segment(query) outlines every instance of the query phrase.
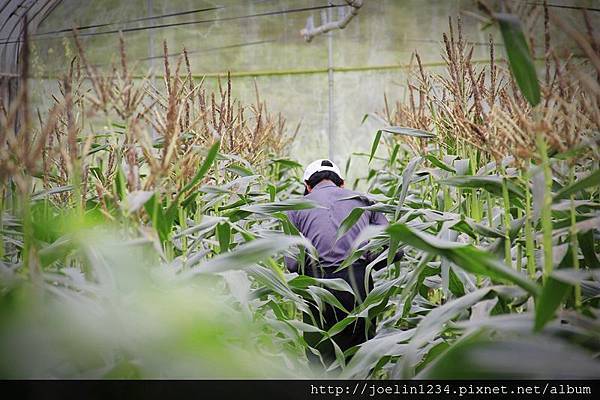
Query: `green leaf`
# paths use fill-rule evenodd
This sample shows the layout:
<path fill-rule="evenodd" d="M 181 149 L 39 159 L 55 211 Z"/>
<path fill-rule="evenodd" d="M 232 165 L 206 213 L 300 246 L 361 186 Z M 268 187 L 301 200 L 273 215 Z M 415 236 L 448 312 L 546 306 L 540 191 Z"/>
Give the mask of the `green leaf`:
<path fill-rule="evenodd" d="M 217 225 L 216 227 L 216 231 L 219 243 L 220 253 L 228 252 L 231 238 L 231 228 L 229 223 L 225 222 Z"/>
<path fill-rule="evenodd" d="M 126 196 L 127 192 L 126 180 L 125 175 L 121 167 L 117 167 L 116 175 L 114 183 L 114 189 L 117 196 L 119 200 L 123 200 Z"/>
<path fill-rule="evenodd" d="M 293 169 L 298 168 L 302 168 L 302 165 L 297 162 L 287 159 L 275 159 L 271 161 L 276 164 L 280 164 L 282 166 L 286 168 Z"/>
<path fill-rule="evenodd" d="M 302 298 L 293 292 L 284 280 L 280 278 L 279 274 L 271 269 L 256 265 L 250 265 L 247 269 L 248 273 L 255 278 L 258 282 L 274 292 L 279 294 L 285 298 L 293 301 L 299 309 L 305 312 L 310 312 L 308 307 Z"/>
<path fill-rule="evenodd" d="M 329 291 L 325 289 L 318 286 L 311 286 L 307 290 L 312 291 L 315 295 L 319 296 L 322 300 L 331 305 L 345 312 L 345 313 L 349 313 L 350 311 L 346 309 L 334 295 Z"/>
<path fill-rule="evenodd" d="M 31 201 L 36 201 L 46 199 L 50 196 L 56 194 L 72 191 L 74 186 L 70 185 L 64 185 L 66 186 L 61 186 L 52 188 L 47 190 L 40 191 L 32 194 L 31 199 Z"/>
<path fill-rule="evenodd" d="M 49 266 L 51 264 L 55 261 L 62 259 L 75 249 L 76 247 L 71 237 L 63 236 L 48 246 L 43 247 L 38 253 L 40 261 L 43 267 Z"/>
<path fill-rule="evenodd" d="M 353 310 L 352 315 L 356 315 L 358 317 L 367 317 L 370 309 L 388 300 L 391 295 L 395 294 L 399 289 L 400 278 L 388 281 L 387 281 L 377 286 L 367 294 L 367 296 L 361 304 Z"/>
<path fill-rule="evenodd" d="M 254 172 L 250 169 L 245 167 L 245 166 L 238 164 L 234 163 L 229 165 L 226 169 L 229 171 L 234 173 L 240 176 L 250 176 L 254 175 Z"/>
<path fill-rule="evenodd" d="M 379 144 L 382 132 L 381 130 L 378 130 L 375 136 L 375 138 L 373 142 L 370 154 L 369 163 L 371 162 L 374 156 Z"/>
<path fill-rule="evenodd" d="M 342 222 L 339 227 L 337 234 L 336 239 L 339 239 L 353 227 L 363 214 L 365 210 L 359 207 L 358 208 L 354 208 Z"/>
<path fill-rule="evenodd" d="M 391 166 L 393 166 L 396 160 L 400 148 L 400 144 L 396 144 L 393 149 L 392 153 L 390 157 L 389 164 Z"/>
<path fill-rule="evenodd" d="M 596 187 L 600 186 L 600 169 L 593 172 L 584 178 L 580 180 L 576 180 L 573 184 L 565 187 L 560 190 L 554 197 L 554 201 L 561 199 L 568 198 L 569 196 L 589 187 Z"/>
<path fill-rule="evenodd" d="M 333 290 L 340 291 L 344 291 L 349 293 L 354 296 L 354 293 L 349 284 L 344 280 L 340 278 L 316 278 L 306 275 L 299 275 L 288 281 L 289 286 L 300 289 L 305 289 L 311 286 L 316 286 L 320 284 Z"/>
<path fill-rule="evenodd" d="M 338 322 L 332 327 L 328 330 L 327 335 L 328 337 L 332 337 L 343 331 L 346 327 L 355 321 L 356 321 L 357 317 L 352 315 L 350 315 Z"/>
<path fill-rule="evenodd" d="M 550 276 L 546 281 L 543 287 L 541 294 L 537 300 L 536 305 L 534 331 L 540 331 L 546 323 L 554 317 L 555 312 L 562 302 L 565 297 L 568 293 L 571 286 L 569 284 Z"/>
<path fill-rule="evenodd" d="M 536 106 L 540 101 L 540 90 L 535 67 L 520 21 L 514 14 L 497 13 L 493 16 L 499 23 L 511 71 L 523 95 L 532 106 Z"/>
<path fill-rule="evenodd" d="M 144 204 L 144 208 L 148 214 L 152 223 L 158 234 L 162 243 L 166 242 L 169 238 L 173 226 L 173 222 L 176 216 L 177 208 L 171 206 L 165 213 L 163 209 L 162 203 L 158 198 L 158 196 L 155 192 Z"/>
<path fill-rule="evenodd" d="M 373 119 L 377 120 L 380 124 L 385 125 L 389 124 L 388 123 L 388 122 L 378 115 L 374 113 L 366 113 L 361 120 L 361 125 L 370 117 Z"/>
<path fill-rule="evenodd" d="M 453 168 L 444 163 L 431 154 L 429 154 L 424 157 L 429 161 L 435 166 L 449 172 L 456 173 L 456 170 Z"/>
<path fill-rule="evenodd" d="M 418 129 L 408 127 L 394 126 L 389 126 L 381 129 L 383 131 L 397 135 L 401 135 L 422 138 L 432 138 L 437 137 L 433 133 Z"/>
<path fill-rule="evenodd" d="M 366 379 L 371 368 L 384 356 L 397 356 L 402 354 L 407 345 L 404 343 L 411 338 L 415 331 L 415 329 L 399 331 L 380 337 L 376 337 L 361 344 L 359 349 L 354 355 L 340 376 L 341 379 Z"/>
<path fill-rule="evenodd" d="M 188 271 L 182 275 L 186 276 L 207 273 L 214 273 L 243 268 L 264 260 L 292 246 L 301 245 L 311 247 L 310 243 L 302 237 L 296 236 L 277 235 L 273 237 L 256 239 L 238 246 L 233 250 L 219 255 Z"/>
<path fill-rule="evenodd" d="M 106 149 L 110 149 L 111 146 L 108 144 L 100 145 L 95 143 L 91 145 L 91 148 L 86 155 L 89 156 L 98 152 Z"/>
<path fill-rule="evenodd" d="M 430 311 L 420 322 L 416 329 L 416 331 L 412 337 L 406 350 L 405 356 L 402 361 L 398 363 L 393 373 L 392 378 L 397 379 L 401 377 L 405 379 L 412 378 L 414 374 L 414 368 L 418 360 L 418 350 L 428 343 L 432 342 L 435 338 L 441 334 L 445 324 L 461 312 L 469 308 L 487 296 L 495 287 L 484 287 L 459 298 L 450 301 Z"/>
<path fill-rule="evenodd" d="M 504 233 L 494 228 L 490 228 L 486 225 L 480 224 L 475 222 L 471 220 L 460 220 L 450 226 L 450 229 L 465 233 L 474 238 L 476 238 L 476 234 L 487 237 L 492 238 L 504 238 Z"/>
<path fill-rule="evenodd" d="M 312 325 L 303 322 L 298 320 L 285 320 L 284 322 L 288 324 L 302 332 L 314 332 L 319 333 L 323 332 L 322 330 Z"/>
<path fill-rule="evenodd" d="M 538 335 L 534 336 L 494 335 L 487 331 L 477 331 L 452 346 L 441 356 L 419 374 L 416 379 L 457 379 L 464 380 L 477 379 L 481 380 L 492 379 L 598 379 L 600 367 L 600 363 L 594 359 L 592 354 L 578 346 L 557 338 Z"/>
<path fill-rule="evenodd" d="M 199 223 L 182 230 L 173 236 L 173 239 L 178 239 L 185 236 L 194 234 L 198 232 L 203 232 L 212 231 L 212 229 L 217 227 L 220 224 L 226 224 L 227 219 L 223 217 L 219 217 L 207 215 L 201 215 L 201 219 Z"/>
<path fill-rule="evenodd" d="M 456 176 L 441 181 L 438 183 L 456 187 L 478 189 L 483 189 L 500 197 L 502 196 L 502 184 L 503 178 L 499 176 Z M 517 196 L 520 198 L 524 198 L 524 193 L 522 189 L 509 180 L 507 184 L 508 191 L 512 194 Z"/>
<path fill-rule="evenodd" d="M 389 242 L 388 252 L 386 261 L 387 265 L 391 265 L 398 250 L 399 244 L 400 244 L 398 239 L 393 236 L 391 236 Z"/>
<path fill-rule="evenodd" d="M 442 240 L 426 233 L 415 231 L 406 225 L 401 223 L 397 223 L 389 226 L 386 230 L 387 234 L 396 236 L 398 240 L 419 249 L 427 252 L 445 257 L 454 263 L 467 271 L 477 275 L 489 277 L 496 280 L 504 281 L 508 281 L 516 284 L 532 294 L 537 295 L 539 291 L 539 287 L 534 283 L 521 274 L 505 265 L 492 254 L 486 251 L 477 248 L 470 244 L 459 243 Z"/>
<path fill-rule="evenodd" d="M 408 193 L 408 189 L 412 180 L 415 171 L 422 161 L 422 157 L 414 157 L 408 164 L 403 172 L 402 179 L 402 185 L 400 195 L 396 206 L 395 217 L 397 220 L 400 215 L 400 212 L 404 203 L 404 201 Z"/>
<path fill-rule="evenodd" d="M 112 122 L 111 125 L 112 127 L 117 128 L 123 130 L 124 130 L 128 127 L 124 124 L 116 122 Z"/>
<path fill-rule="evenodd" d="M 449 271 L 449 289 L 456 297 L 460 297 L 465 295 L 465 290 L 464 286 L 462 282 L 454 271 L 452 267 L 453 266 L 450 266 Z"/>
<path fill-rule="evenodd" d="M 194 187 L 198 183 L 199 183 L 206 174 L 212 165 L 218 153 L 220 141 L 218 141 L 211 146 L 203 163 L 196 174 L 190 182 L 189 181 L 179 193 L 183 193 Z"/>
<path fill-rule="evenodd" d="M 169 207 L 166 213 L 168 215 L 176 215 L 177 211 L 175 210 L 180 206 L 179 201 L 180 197 L 199 183 L 209 170 L 213 163 L 217 157 L 220 144 L 220 141 L 217 141 L 211 146 L 203 163 L 198 171 L 191 181 L 189 182 L 177 193 L 175 198 Z M 189 201 L 190 197 L 189 195 L 184 201 L 185 202 Z M 238 179 L 248 178 L 250 177 L 244 177 Z"/>
<path fill-rule="evenodd" d="M 240 210 L 252 213 L 265 214 L 267 215 L 283 211 L 300 210 L 316 208 L 322 208 L 318 203 L 305 199 L 291 199 L 289 200 L 271 203 L 254 204 L 252 205 L 240 207 L 239 210 Z"/>
<path fill-rule="evenodd" d="M 597 256 L 594 249 L 594 234 L 593 230 L 588 230 L 587 232 L 577 234 L 578 242 L 584 257 L 585 264 L 590 268 L 600 268 L 600 261 Z"/>

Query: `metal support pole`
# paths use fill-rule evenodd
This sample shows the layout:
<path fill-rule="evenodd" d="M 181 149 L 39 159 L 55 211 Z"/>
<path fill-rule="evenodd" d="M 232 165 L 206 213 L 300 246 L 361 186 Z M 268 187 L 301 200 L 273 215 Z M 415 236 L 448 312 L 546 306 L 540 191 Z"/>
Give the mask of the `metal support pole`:
<path fill-rule="evenodd" d="M 327 32 L 328 38 L 328 112 L 328 156 L 330 160 L 335 161 L 334 158 L 334 98 L 333 55 L 333 31 Z M 332 9 L 331 7 L 327 9 L 327 18 L 328 22 L 333 21 L 332 13 Z"/>

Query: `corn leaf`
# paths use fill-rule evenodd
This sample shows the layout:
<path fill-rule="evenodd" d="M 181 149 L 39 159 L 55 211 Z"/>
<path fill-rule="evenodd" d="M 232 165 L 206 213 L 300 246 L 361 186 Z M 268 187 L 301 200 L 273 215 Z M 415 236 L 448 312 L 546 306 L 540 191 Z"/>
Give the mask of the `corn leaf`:
<path fill-rule="evenodd" d="M 536 303 L 534 331 L 539 331 L 543 328 L 545 324 L 553 318 L 556 311 L 562 302 L 571 287 L 569 284 L 550 276 L 547 280 Z"/>
<path fill-rule="evenodd" d="M 599 379 L 600 363 L 592 358 L 590 353 L 579 347 L 558 339 L 544 336 L 492 336 L 490 332 L 477 331 L 454 345 L 431 365 L 417 375 L 417 379 L 563 379 Z"/>
<path fill-rule="evenodd" d="M 318 203 L 305 199 L 289 199 L 291 200 L 269 203 L 256 204 L 240 207 L 239 210 L 251 213 L 264 214 L 268 215 L 284 211 L 299 210 L 318 208 L 323 208 Z"/>
<path fill-rule="evenodd" d="M 573 194 L 574 194 L 589 187 L 594 187 L 597 189 L 600 185 L 600 169 L 593 172 L 584 178 L 576 181 L 573 184 L 563 188 L 554 196 L 554 201 L 567 198 Z"/>
<path fill-rule="evenodd" d="M 198 183 L 199 183 L 209 170 L 217 156 L 220 145 L 219 141 L 215 142 L 209 150 L 205 159 L 195 176 L 188 182 L 180 192 L 181 193 L 186 192 L 192 188 Z"/>
<path fill-rule="evenodd" d="M 381 130 L 378 130 L 375 136 L 374 140 L 372 144 L 369 160 L 369 164 L 371 162 L 379 145 L 380 140 L 382 132 Z"/>
<path fill-rule="evenodd" d="M 352 210 L 345 219 L 341 223 L 337 232 L 337 239 L 339 239 L 353 227 L 363 214 L 366 209 L 358 207 Z"/>
<path fill-rule="evenodd" d="M 456 170 L 438 159 L 434 156 L 432 154 L 429 154 L 424 157 L 429 161 L 435 166 L 449 172 L 456 173 Z"/>
<path fill-rule="evenodd" d="M 536 106 L 540 101 L 540 90 L 535 67 L 520 21 L 516 15 L 501 13 L 497 13 L 493 16 L 499 23 L 511 71 L 522 94 L 532 106 Z"/>
<path fill-rule="evenodd" d="M 261 238 L 240 245 L 233 250 L 215 257 L 188 271 L 182 275 L 189 276 L 200 274 L 221 272 L 229 270 L 244 268 L 264 260 L 292 246 L 299 245 L 311 246 L 303 237 L 294 236 L 278 235 L 277 237 Z"/>
<path fill-rule="evenodd" d="M 381 129 L 383 131 L 398 135 L 408 136 L 422 138 L 432 138 L 437 137 L 433 133 L 418 129 L 408 127 L 394 126 L 389 126 Z"/>
<path fill-rule="evenodd" d="M 532 294 L 537 295 L 539 291 L 538 286 L 516 271 L 506 266 L 493 255 L 488 252 L 479 249 L 470 244 L 468 244 L 445 241 L 423 232 L 418 232 L 404 224 L 400 223 L 396 223 L 387 227 L 386 232 L 391 236 L 396 236 L 398 240 L 416 248 L 427 252 L 445 257 L 454 263 L 467 271 L 477 275 L 489 277 L 496 280 L 511 282 L 521 287 Z"/>
<path fill-rule="evenodd" d="M 498 176 L 456 176 L 440 181 L 440 184 L 463 188 L 479 189 L 483 189 L 491 193 L 501 197 L 502 195 L 502 177 Z M 509 193 L 510 193 L 520 198 L 524 198 L 524 193 L 522 189 L 509 180 L 507 183 Z"/>

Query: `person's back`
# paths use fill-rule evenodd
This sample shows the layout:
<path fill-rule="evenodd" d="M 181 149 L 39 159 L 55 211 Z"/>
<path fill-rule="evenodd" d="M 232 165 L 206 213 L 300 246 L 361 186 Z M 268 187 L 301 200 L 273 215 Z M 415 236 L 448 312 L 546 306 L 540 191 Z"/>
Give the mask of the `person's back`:
<path fill-rule="evenodd" d="M 368 259 L 361 258 L 344 270 L 334 272 L 349 255 L 358 236 L 368 225 L 387 225 L 388 221 L 382 213 L 365 210 L 355 223 L 345 234 L 338 238 L 338 232 L 341 224 L 355 208 L 368 206 L 366 198 L 358 193 L 343 188 L 344 182 L 339 169 L 334 163 L 328 160 L 317 160 L 309 165 L 304 173 L 305 197 L 317 203 L 319 207 L 288 212 L 289 219 L 295 226 L 312 244 L 316 249 L 319 257 L 318 266 L 310 265 L 303 271 L 298 272 L 327 279 L 342 278 L 353 287 L 354 295 L 344 291 L 331 291 L 343 307 L 350 311 L 354 309 L 355 304 L 364 300 L 373 286 L 372 278 L 364 276 Z M 374 328 L 367 329 L 364 318 L 359 318 L 333 338 L 339 347 L 344 351 L 367 340 L 373 334 Z M 348 315 L 343 311 L 328 305 L 322 310 L 317 310 L 314 304 L 311 308 L 314 317 L 321 311 L 326 322 L 320 328 L 326 332 L 337 322 Z M 320 333 L 305 333 L 305 340 L 312 346 L 316 346 L 325 358 L 333 359 L 335 355 L 333 348 L 328 341 L 320 342 Z M 286 265 L 290 271 L 298 271 L 298 263 L 294 259 L 286 258 Z M 369 283 L 366 291 L 364 281 Z"/>
<path fill-rule="evenodd" d="M 353 244 L 364 228 L 370 225 L 386 225 L 387 221 L 383 214 L 365 210 L 352 227 L 338 239 L 338 231 L 342 223 L 355 208 L 368 206 L 367 200 L 358 193 L 343 188 L 328 180 L 322 180 L 304 197 L 316 203 L 321 207 L 288 212 L 289 219 L 307 239 L 309 239 L 318 252 L 320 265 L 324 268 L 337 268 L 349 256 Z"/>

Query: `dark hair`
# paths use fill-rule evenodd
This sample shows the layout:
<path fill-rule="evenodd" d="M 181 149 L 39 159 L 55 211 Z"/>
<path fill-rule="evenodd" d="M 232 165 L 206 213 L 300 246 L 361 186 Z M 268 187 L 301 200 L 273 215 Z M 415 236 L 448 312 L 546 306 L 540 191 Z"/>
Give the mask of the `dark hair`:
<path fill-rule="evenodd" d="M 305 181 L 306 184 L 312 188 L 313 188 L 319 183 L 324 180 L 328 180 L 332 181 L 335 185 L 340 186 L 344 184 L 344 180 L 335 173 L 331 171 L 325 170 L 327 171 L 320 171 L 315 173 L 311 175 L 309 179 Z M 334 166 L 331 162 L 327 160 L 323 160 L 321 164 L 323 166 Z M 308 194 L 308 190 L 306 188 L 304 195 Z"/>

